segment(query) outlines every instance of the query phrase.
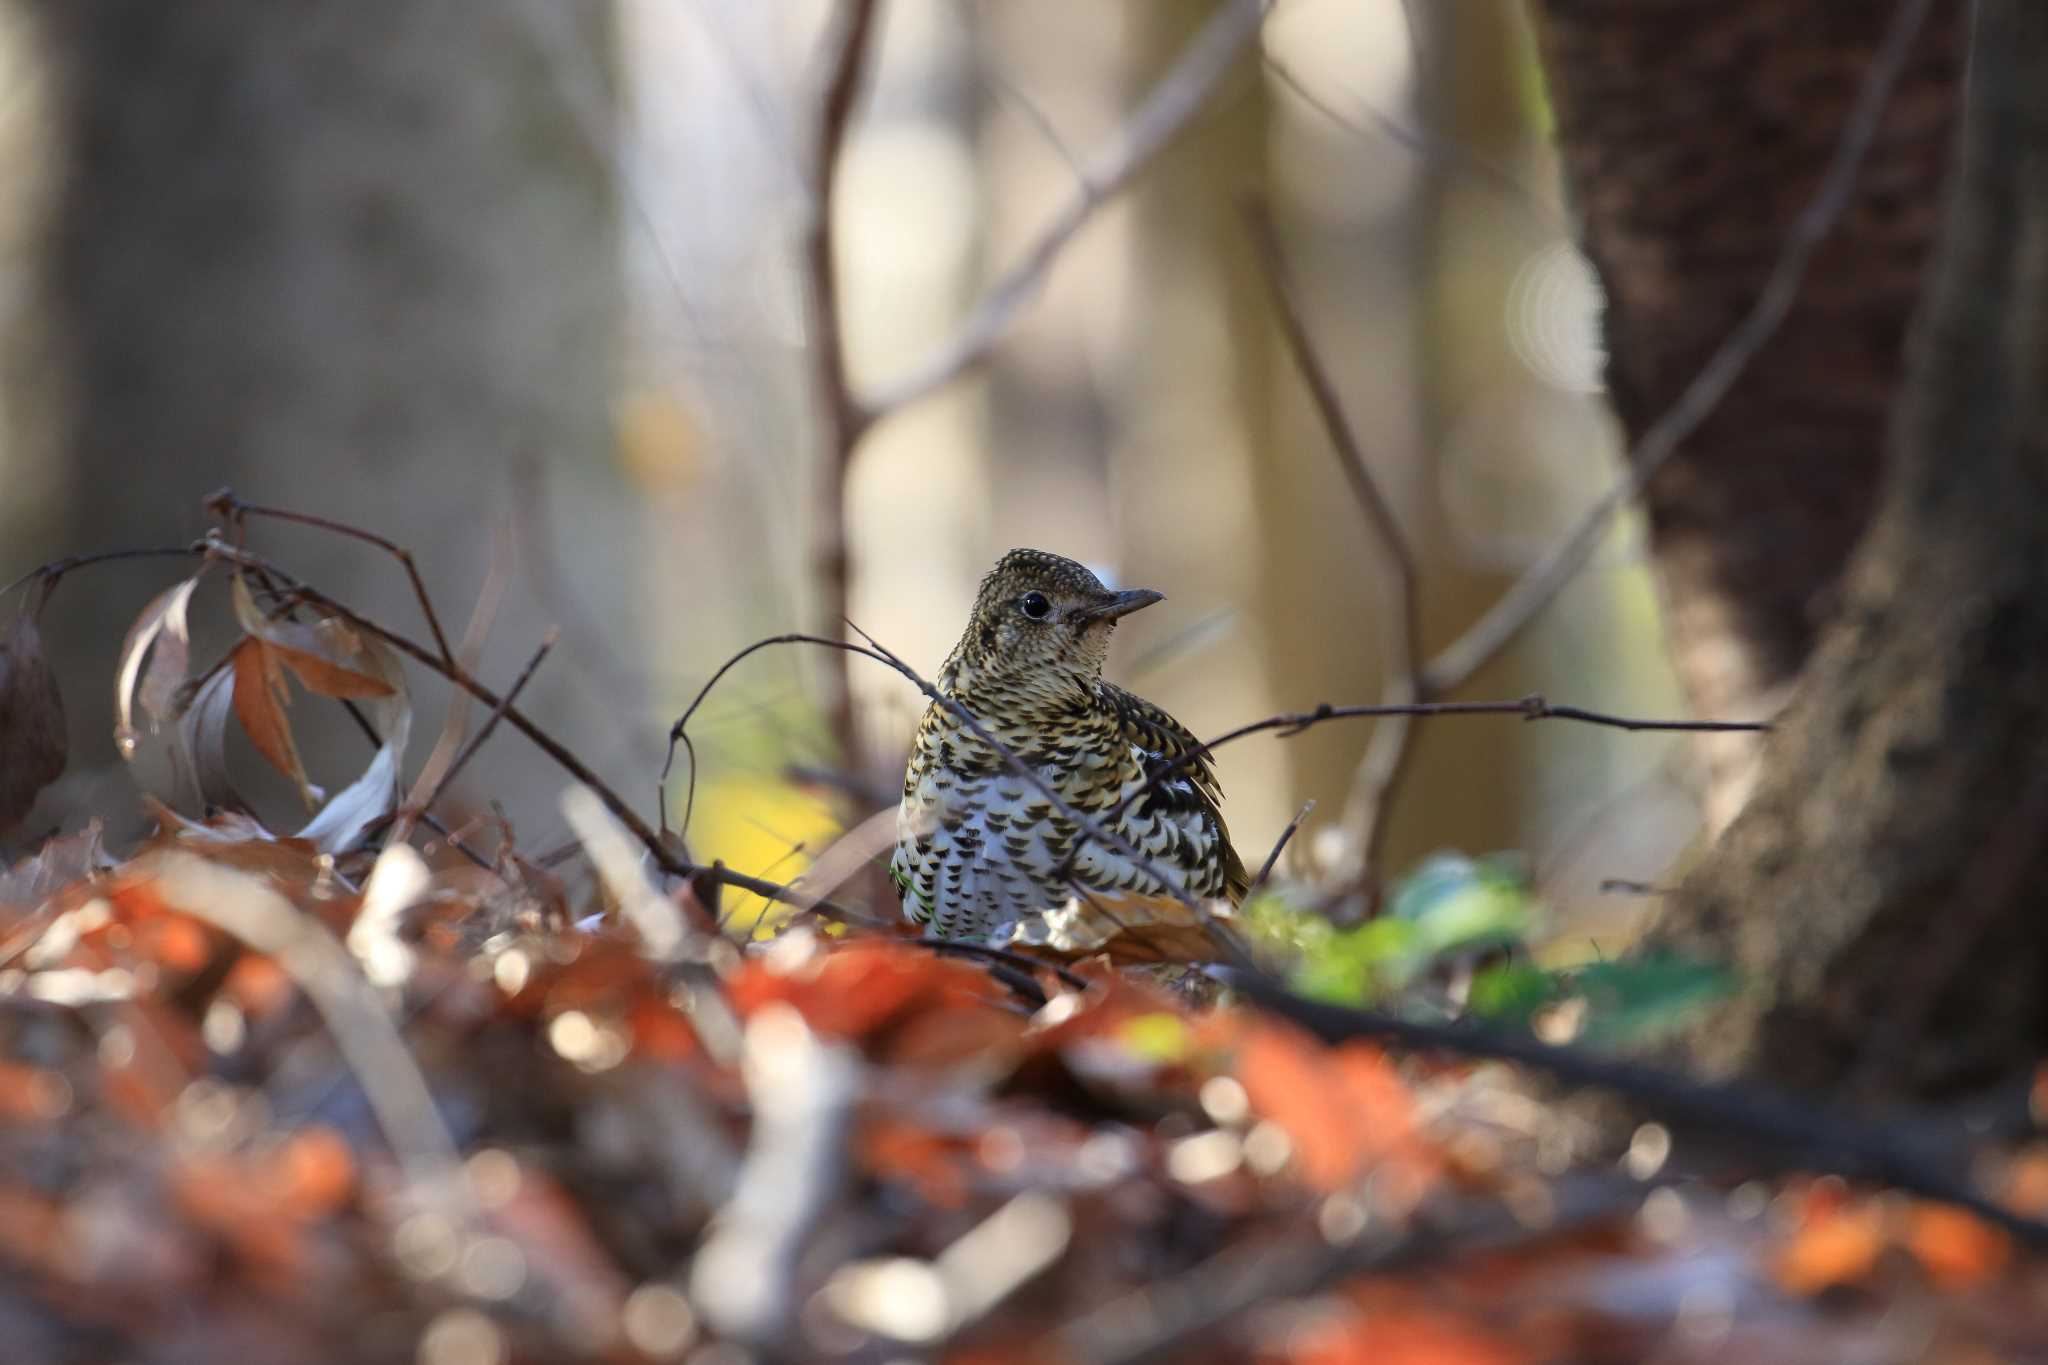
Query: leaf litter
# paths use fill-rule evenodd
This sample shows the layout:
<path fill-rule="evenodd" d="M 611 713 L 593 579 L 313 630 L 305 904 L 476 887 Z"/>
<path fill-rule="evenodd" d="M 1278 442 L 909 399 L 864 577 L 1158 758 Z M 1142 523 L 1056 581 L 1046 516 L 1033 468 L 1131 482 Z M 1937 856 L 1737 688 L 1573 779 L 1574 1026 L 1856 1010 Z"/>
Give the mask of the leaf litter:
<path fill-rule="evenodd" d="M 894 933 L 827 923 L 815 894 L 761 943 L 713 931 L 714 883 L 656 875 L 595 795 L 568 807 L 589 861 L 551 873 L 509 841 L 478 859 L 436 833 L 377 847 L 398 802 L 411 714 L 403 670 L 386 642 L 329 610 L 265 614 L 239 573 L 230 586 L 241 639 L 195 683 L 187 617 L 198 575 L 152 601 L 123 646 L 116 695 L 124 751 L 168 754 L 149 781 L 157 834 L 111 855 L 94 827 L 32 847 L 0 874 L 0 1306 L 11 1360 L 571 1361 L 776 1360 L 1430 1362 L 2048 1360 L 2048 1259 L 1958 1208 L 1831 1176 L 1669 1161 L 1669 1135 L 1646 1123 L 1618 1160 L 1587 1145 L 1570 1111 L 1505 1062 L 1460 1061 L 1355 1038 L 1332 1045 L 1252 1003 L 1203 1004 L 1167 977 L 1116 965 L 1184 955 L 1203 918 L 1178 906 L 1114 907 L 1133 943 L 1072 907 L 1071 944 L 1017 941 L 997 961 L 942 954 Z M 1451 880 L 1438 899 L 1469 919 L 1470 885 L 1492 895 L 1481 931 L 1343 941 L 1352 982 L 1396 982 L 1440 1007 L 1449 952 L 1480 962 L 1521 913 L 1495 881 Z M 359 706 L 377 750 L 363 773 L 323 800 L 297 760 L 286 675 L 312 694 Z M 230 717 L 316 807 L 310 825 L 280 830 L 230 796 L 223 739 Z M 55 692 L 24 614 L 0 653 L 0 739 L 48 726 Z M 2048 1145 L 1984 1144 L 1980 1184 L 2022 1214 L 2048 1214 Z M 1631 1018 L 1643 980 L 1589 969 L 1575 987 Z M 0 764 L 0 798 L 48 782 L 48 748 Z"/>

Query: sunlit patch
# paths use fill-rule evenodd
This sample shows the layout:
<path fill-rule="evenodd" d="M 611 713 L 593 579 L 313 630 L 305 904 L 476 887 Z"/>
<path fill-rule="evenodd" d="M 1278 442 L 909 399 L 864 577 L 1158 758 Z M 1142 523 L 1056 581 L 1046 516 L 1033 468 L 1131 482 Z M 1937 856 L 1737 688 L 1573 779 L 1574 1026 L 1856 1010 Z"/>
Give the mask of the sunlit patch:
<path fill-rule="evenodd" d="M 840 831 L 828 800 L 779 780 L 734 773 L 700 784 L 690 836 L 694 851 L 703 863 L 718 859 L 737 872 L 785 883 L 798 878 Z M 792 914 L 792 906 L 771 903 L 755 894 L 726 886 L 721 892 L 721 921 L 726 932 L 738 938 L 767 937 Z"/>
<path fill-rule="evenodd" d="M 1505 301 L 1507 336 L 1517 356 L 1531 371 L 1555 387 L 1572 393 L 1591 394 L 1602 391 L 1606 354 L 1599 327 L 1604 296 L 1592 267 L 1572 244 L 1560 241 L 1550 244 L 1528 257 L 1516 272 Z"/>

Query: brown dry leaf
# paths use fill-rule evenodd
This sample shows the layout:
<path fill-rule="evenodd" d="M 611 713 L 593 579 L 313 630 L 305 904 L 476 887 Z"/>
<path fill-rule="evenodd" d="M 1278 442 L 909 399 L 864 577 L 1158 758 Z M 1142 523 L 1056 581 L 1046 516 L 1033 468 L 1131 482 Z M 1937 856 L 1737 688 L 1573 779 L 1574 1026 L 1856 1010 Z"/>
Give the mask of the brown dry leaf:
<path fill-rule="evenodd" d="M 182 693 L 187 683 L 190 658 L 189 604 L 204 570 L 153 598 L 130 628 L 122 646 L 116 681 L 116 743 L 144 790 L 186 810 L 197 811 L 210 798 L 198 771 L 184 719 Z M 137 728 L 138 707 L 147 729 Z"/>
<path fill-rule="evenodd" d="M 2005 1202 L 2017 1212 L 2036 1217 L 2048 1214 L 2048 1143 L 2036 1141 L 2016 1155 L 2006 1177 L 2004 1194 Z M 2048 1106 L 2038 1106 L 2036 1112 L 2048 1112 Z"/>
<path fill-rule="evenodd" d="M 289 1217 L 308 1221 L 328 1216 L 344 1207 L 355 1194 L 357 1175 L 354 1153 L 344 1138 L 332 1128 L 315 1123 L 296 1131 L 268 1152 L 259 1178 L 276 1211 Z"/>
<path fill-rule="evenodd" d="M 59 1072 L 0 1058 L 0 1125 L 41 1124 L 62 1118 L 71 1107 L 71 1088 Z"/>
<path fill-rule="evenodd" d="M 396 809 L 402 792 L 400 778 L 413 717 L 413 708 L 398 658 L 379 640 L 355 632 L 342 621 L 328 619 L 317 628 L 334 653 L 345 660 L 356 676 L 376 676 L 385 688 L 383 694 L 363 700 L 359 708 L 380 741 L 379 749 L 361 775 L 340 791 L 296 834 L 326 854 L 342 853 L 356 846 L 373 822 Z"/>
<path fill-rule="evenodd" d="M 395 808 L 400 795 L 399 777 L 413 715 L 399 663 L 384 645 L 335 615 L 310 623 L 267 618 L 257 606 L 243 576 L 233 580 L 234 609 L 246 635 L 233 654 L 235 712 L 258 749 L 273 766 L 293 779 L 309 811 L 319 811 L 297 834 L 323 852 L 338 853 L 353 848 L 369 825 Z M 314 694 L 359 702 L 381 745 L 364 772 L 323 804 L 297 753 L 286 712 L 291 697 L 283 674 L 288 669 Z"/>
<path fill-rule="evenodd" d="M 25 1183 L 17 1183 L 11 1178 L 5 1183 L 0 1183 L 0 1255 L 15 1266 L 46 1270 L 61 1259 L 61 1250 L 65 1245 L 64 1228 L 67 1211 L 63 1204 Z"/>
<path fill-rule="evenodd" d="M 1858 1281 L 1870 1273 L 1889 1244 L 1882 1210 L 1868 1202 L 1840 1207 L 1821 1207 L 1809 1215 L 1787 1244 L 1772 1260 L 1769 1270 L 1778 1284 L 1790 1293 L 1807 1297 L 1829 1288 Z"/>
<path fill-rule="evenodd" d="M 239 811 L 247 806 L 230 781 L 226 750 L 226 740 L 233 711 L 234 672 L 226 667 L 216 671 L 201 684 L 178 720 L 178 733 L 182 751 L 189 762 L 205 811 Z"/>
<path fill-rule="evenodd" d="M 130 628 L 122 647 L 117 675 L 117 742 L 125 755 L 131 757 L 137 735 L 133 723 L 133 710 L 137 701 L 155 728 L 173 717 L 175 695 L 186 679 L 189 666 L 189 602 L 205 570 L 164 591 L 149 603 Z"/>
<path fill-rule="evenodd" d="M 880 942 L 859 942 L 819 951 L 793 971 L 779 971 L 763 959 L 749 959 L 729 982 L 728 990 L 734 1009 L 744 1016 L 775 1000 L 793 1005 L 816 1032 L 857 1041 L 868 1038 L 915 1009 L 977 1007 L 1000 996 L 1000 988 L 978 969 L 942 959 L 923 949 Z"/>
<path fill-rule="evenodd" d="M 1264 1022 L 1251 1026 L 1238 1046 L 1235 1074 L 1245 1088 L 1254 1111 L 1278 1124 L 1290 1137 L 1303 1181 L 1320 1192 L 1335 1192 L 1359 1178 L 1369 1166 L 1390 1155 L 1418 1156 L 1411 1097 L 1384 1055 L 1362 1042 L 1331 1050 L 1291 1026 Z"/>
<path fill-rule="evenodd" d="M 308 1264 L 302 1223 L 281 1215 L 275 1192 L 261 1165 L 234 1153 L 191 1152 L 172 1162 L 166 1173 L 167 1190 L 174 1208 L 191 1224 L 218 1239 L 239 1261 L 243 1269 L 268 1287 L 289 1284 Z"/>
<path fill-rule="evenodd" d="M 1396 1309 L 1369 1313 L 1336 1313 L 1290 1330 L 1279 1359 L 1294 1365 L 1514 1365 L 1533 1359 L 1529 1351 L 1495 1333 L 1443 1312 L 1424 1309 Z"/>
<path fill-rule="evenodd" d="M 273 666 L 288 666 L 310 692 L 337 699 L 368 700 L 390 697 L 396 689 L 388 679 L 361 668 L 353 660 L 363 652 L 363 638 L 350 624 L 332 616 L 308 623 L 266 617 L 256 604 L 242 575 L 233 578 L 232 595 L 236 619 L 250 638 L 260 641 Z"/>
<path fill-rule="evenodd" d="M 1913 1205 L 1906 1216 L 1902 1240 L 1926 1269 L 1931 1279 L 1944 1290 L 1967 1290 L 1996 1276 L 2010 1263 L 2013 1251 L 2010 1237 L 1972 1215 L 1948 1206 L 1919 1202 Z"/>
<path fill-rule="evenodd" d="M 6 869 L 0 869 L 0 907 L 11 907 L 26 911 L 36 909 L 62 888 L 82 881 L 112 865 L 101 846 L 102 826 L 96 818 L 86 828 L 74 834 L 45 841 L 34 854 Z"/>
<path fill-rule="evenodd" d="M 879 1115 L 864 1125 L 857 1138 L 858 1159 L 862 1169 L 872 1178 L 897 1183 L 915 1189 L 926 1203 L 942 1208 L 965 1208 L 971 1192 L 968 1176 L 968 1152 L 965 1143 L 955 1137 L 939 1134 L 918 1125 Z"/>
<path fill-rule="evenodd" d="M 39 791 L 64 773 L 67 754 L 66 717 L 55 675 L 44 653 L 32 611 L 22 610 L 4 641 L 0 641 L 0 833 L 4 833 L 26 817 Z"/>
<path fill-rule="evenodd" d="M 300 759 L 285 711 L 290 703 L 289 690 L 277 654 L 256 637 L 245 637 L 230 654 L 235 714 L 255 747 L 273 767 L 293 780 L 309 812 L 317 808 L 319 800 Z"/>
<path fill-rule="evenodd" d="M 516 1183 L 491 1205 L 488 1217 L 491 1227 L 518 1246 L 531 1272 L 566 1301 L 582 1304 L 584 1311 L 600 1310 L 600 1316 L 614 1312 L 631 1287 L 608 1250 L 591 1229 L 589 1210 L 547 1172 L 524 1162 L 514 1166 Z"/>

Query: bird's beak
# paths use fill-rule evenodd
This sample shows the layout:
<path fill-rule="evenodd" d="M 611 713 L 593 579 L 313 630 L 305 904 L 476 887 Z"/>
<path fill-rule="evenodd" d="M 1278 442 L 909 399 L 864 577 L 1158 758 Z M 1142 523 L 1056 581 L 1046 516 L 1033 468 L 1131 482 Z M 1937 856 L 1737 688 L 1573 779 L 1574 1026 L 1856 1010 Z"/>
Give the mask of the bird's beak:
<path fill-rule="evenodd" d="M 1154 590 L 1138 589 L 1115 593 L 1096 605 L 1075 610 L 1071 614 L 1071 618 L 1086 624 L 1101 621 L 1113 621 L 1164 599 L 1164 594 Z"/>

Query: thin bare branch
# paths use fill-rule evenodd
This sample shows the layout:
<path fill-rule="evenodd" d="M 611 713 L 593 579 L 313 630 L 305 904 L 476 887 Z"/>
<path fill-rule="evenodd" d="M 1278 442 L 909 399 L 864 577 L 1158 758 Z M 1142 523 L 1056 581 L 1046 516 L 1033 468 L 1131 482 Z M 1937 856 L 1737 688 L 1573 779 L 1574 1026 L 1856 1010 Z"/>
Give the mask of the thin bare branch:
<path fill-rule="evenodd" d="M 404 569 L 443 662 L 453 667 L 455 659 L 412 554 L 391 540 L 368 530 L 314 514 L 288 509 L 249 503 L 241 499 L 228 488 L 221 488 L 205 500 L 206 510 L 225 521 L 236 521 L 249 516 L 259 516 L 321 529 L 370 544 L 384 551 L 398 561 Z"/>
<path fill-rule="evenodd" d="M 1538 693 L 1517 700 L 1348 705 L 1320 704 L 1311 711 L 1276 714 L 1229 730 L 1189 751 L 1155 765 L 1140 788 L 1111 808 L 1104 818 L 1113 821 L 1136 800 L 1189 765 L 1199 762 L 1225 745 L 1258 733 L 1275 732 L 1288 739 L 1330 720 L 1365 718 L 1512 715 L 1527 721 L 1560 719 L 1637 732 L 1767 732 L 1773 728 L 1769 722 L 1635 718 L 1550 703 Z"/>
<path fill-rule="evenodd" d="M 445 789 L 449 771 L 463 745 L 473 699 L 464 690 L 451 689 L 441 732 L 391 820 L 393 842 L 408 842 L 415 818 L 429 810 Z M 474 672 L 478 666 L 502 601 L 505 576 L 502 570 L 503 537 L 494 534 L 488 568 L 455 654 L 464 669 Z"/>
<path fill-rule="evenodd" d="M 188 546 L 121 550 L 73 556 L 45 563 L 24 573 L 0 589 L 0 596 L 4 596 L 32 582 L 38 581 L 43 585 L 44 601 L 64 575 L 76 569 L 104 563 L 149 558 L 188 558 L 204 553 L 203 546 Z"/>
<path fill-rule="evenodd" d="M 1811 258 L 1842 215 L 1879 124 L 1932 4 L 1932 0 L 1900 0 L 1881 46 L 1871 64 L 1821 183 L 1793 226 L 1755 302 L 1671 406 L 1644 433 L 1627 455 L 1627 474 L 1603 495 L 1566 535 L 1549 548 L 1486 613 L 1428 664 L 1421 674 L 1430 691 L 1439 694 L 1456 689 L 1514 640 L 1592 558 L 1615 516 L 1627 506 L 1709 416 L 1780 327 L 1796 301 Z"/>
<path fill-rule="evenodd" d="M 1304 804 L 1279 835 L 1255 877 L 1250 884 L 1246 893 L 1247 901 L 1268 881 L 1286 847 L 1315 808 L 1316 803 L 1312 798 Z"/>
<path fill-rule="evenodd" d="M 871 414 L 887 414 L 925 397 L 984 361 L 1024 308 L 1034 299 L 1065 248 L 1105 202 L 1115 196 L 1185 129 L 1258 32 L 1264 13 L 1262 0 L 1224 0 L 1109 143 L 1086 158 L 1075 191 L 1018 260 L 995 281 L 945 342 L 906 374 L 866 395 L 861 408 Z"/>
<path fill-rule="evenodd" d="M 1462 175 L 1499 193 L 1500 197 L 1520 210 L 1532 229 L 1547 237 L 1568 235 L 1570 226 L 1559 211 L 1505 165 L 1427 127 L 1408 124 L 1367 103 L 1361 106 L 1372 127 L 1365 127 L 1313 91 L 1293 69 L 1266 53 L 1264 67 L 1305 105 L 1340 128 L 1362 139 L 1371 139 L 1376 129 L 1380 137 L 1408 151 L 1423 165 Z"/>
<path fill-rule="evenodd" d="M 479 728 L 467 741 L 418 804 L 421 811 L 428 810 L 436 803 L 488 739 L 556 642 L 557 632 L 551 628 L 524 667 Z"/>

